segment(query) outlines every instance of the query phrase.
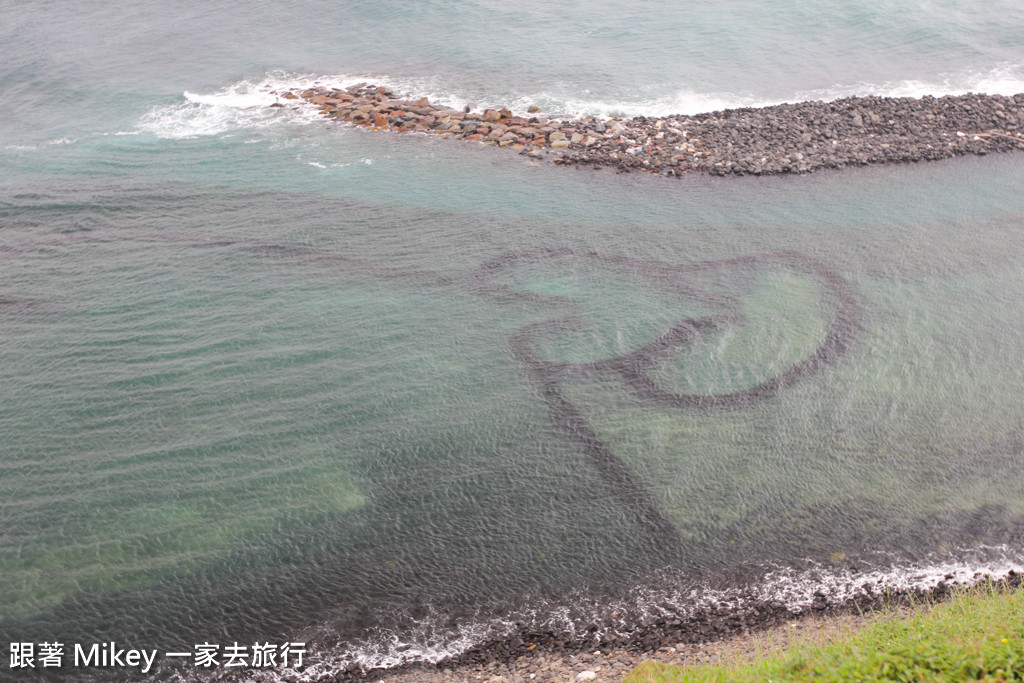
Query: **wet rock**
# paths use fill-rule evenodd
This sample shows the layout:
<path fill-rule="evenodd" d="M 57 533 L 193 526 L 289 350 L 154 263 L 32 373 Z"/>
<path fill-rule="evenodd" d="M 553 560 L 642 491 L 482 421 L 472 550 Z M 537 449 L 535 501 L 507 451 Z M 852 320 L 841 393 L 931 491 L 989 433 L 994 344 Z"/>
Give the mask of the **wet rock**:
<path fill-rule="evenodd" d="M 398 132 L 412 130 L 444 138 L 456 137 L 528 152 L 544 150 L 554 151 L 552 161 L 558 164 L 643 171 L 673 176 L 696 170 L 717 175 L 807 173 L 815 170 L 883 163 L 901 163 L 940 159 L 962 154 L 985 154 L 1024 149 L 1024 94 L 1011 97 L 973 95 L 912 98 L 849 98 L 828 103 L 809 102 L 754 109 L 727 110 L 694 116 L 647 117 L 599 119 L 592 116 L 573 121 L 548 121 L 535 117 L 517 116 L 507 108 L 487 109 L 481 115 L 430 104 L 426 97 L 408 101 L 396 96 L 392 89 L 363 84 L 340 90 L 319 87 L 277 95 L 286 100 L 303 99 L 334 120 Z"/>

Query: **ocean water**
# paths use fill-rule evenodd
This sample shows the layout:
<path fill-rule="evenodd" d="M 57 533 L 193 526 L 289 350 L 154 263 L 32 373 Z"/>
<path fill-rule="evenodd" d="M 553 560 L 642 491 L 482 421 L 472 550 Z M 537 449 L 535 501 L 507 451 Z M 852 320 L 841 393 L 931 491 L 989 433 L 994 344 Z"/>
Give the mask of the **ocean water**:
<path fill-rule="evenodd" d="M 161 652 L 152 679 L 208 676 L 162 654 L 205 644 L 306 642 L 309 680 L 351 666 L 386 667 L 453 654 L 529 626 L 580 638 L 628 630 L 654 615 L 769 598 L 800 608 L 820 592 L 842 600 L 873 582 L 897 588 L 1024 567 L 1024 156 L 1017 154 L 779 178 L 673 179 L 536 165 L 503 150 L 336 126 L 304 109 L 269 109 L 279 88 L 372 81 L 453 106 L 540 106 L 551 115 L 660 115 L 862 94 L 903 95 L 1024 92 L 1024 8 L 1016 1 L 847 1 L 697 4 L 489 2 L 31 3 L 0 0 L 0 569 L 0 643 L 68 643 L 63 678 L 104 680 L 107 670 L 69 666 L 71 644 L 109 642 Z M 265 675 L 290 681 L 300 674 L 280 665 Z M 39 673 L 7 667 L 0 678 Z"/>

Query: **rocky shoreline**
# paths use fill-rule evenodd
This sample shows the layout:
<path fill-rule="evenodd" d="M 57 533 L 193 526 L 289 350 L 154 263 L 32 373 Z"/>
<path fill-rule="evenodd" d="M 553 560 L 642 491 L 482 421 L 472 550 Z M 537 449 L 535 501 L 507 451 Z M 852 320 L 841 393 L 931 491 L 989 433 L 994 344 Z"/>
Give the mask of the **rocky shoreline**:
<path fill-rule="evenodd" d="M 316 86 L 305 90 L 271 91 L 278 99 L 271 107 L 310 105 L 332 120 L 382 131 L 418 133 L 444 139 L 456 139 L 505 148 L 536 159 L 547 159 L 556 164 L 641 171 L 674 177 L 694 171 L 716 175 L 762 175 L 812 172 L 873 164 L 913 162 L 1024 149 L 1024 93 L 1011 96 L 973 94 L 919 98 L 860 97 L 718 111 L 692 116 L 563 119 L 547 117 L 535 106 L 522 116 L 505 109 L 459 110 L 429 103 L 429 99 L 401 97 L 385 86 L 362 84 L 342 89 Z"/>
<path fill-rule="evenodd" d="M 675 664 L 715 663 L 727 655 L 762 655 L 766 645 L 783 649 L 789 637 L 831 631 L 835 636 L 880 618 L 893 618 L 947 599 L 953 591 L 992 581 L 1011 589 L 1024 586 L 1024 574 L 1012 570 L 1001 576 L 976 573 L 970 579 L 955 579 L 952 573 L 932 588 L 897 591 L 886 585 L 867 587 L 856 599 L 834 602 L 823 593 L 816 594 L 813 604 L 797 611 L 779 602 L 752 602 L 739 609 L 725 606 L 697 613 L 684 619 L 668 616 L 643 625 L 628 633 L 610 633 L 598 640 L 570 641 L 555 633 L 542 633 L 529 629 L 505 639 L 483 643 L 454 658 L 435 664 L 416 664 L 384 671 L 347 671 L 331 679 L 340 682 L 373 681 L 380 683 L 549 683 L 621 683 L 623 676 L 643 661 L 652 660 Z"/>

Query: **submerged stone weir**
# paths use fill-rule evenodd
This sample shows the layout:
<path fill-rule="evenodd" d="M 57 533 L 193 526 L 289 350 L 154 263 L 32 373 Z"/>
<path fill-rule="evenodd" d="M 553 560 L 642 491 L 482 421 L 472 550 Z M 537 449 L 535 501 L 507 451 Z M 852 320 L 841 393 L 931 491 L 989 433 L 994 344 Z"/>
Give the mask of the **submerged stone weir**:
<path fill-rule="evenodd" d="M 227 238 L 202 238 L 188 234 L 144 232 L 126 236 L 116 232 L 91 231 L 45 238 L 0 252 L 0 262 L 24 254 L 77 243 L 127 240 L 179 244 L 200 248 L 232 248 L 273 258 L 296 259 L 374 277 L 431 287 L 452 288 L 505 303 L 573 306 L 571 298 L 522 290 L 502 283 L 501 273 L 519 264 L 572 259 L 601 265 L 610 271 L 643 277 L 652 290 L 683 301 L 692 300 L 708 305 L 715 314 L 680 319 L 655 340 L 626 354 L 591 362 L 571 363 L 545 359 L 535 349 L 544 338 L 575 329 L 583 323 L 582 319 L 560 315 L 520 327 L 509 338 L 509 350 L 536 387 L 554 425 L 577 445 L 624 508 L 667 560 L 679 560 L 687 555 L 679 532 L 647 487 L 601 438 L 580 409 L 564 392 L 566 380 L 573 377 L 598 376 L 619 378 L 624 388 L 651 405 L 677 409 L 707 411 L 745 407 L 777 395 L 782 390 L 838 361 L 849 349 L 860 327 L 861 306 L 850 285 L 826 264 L 796 252 L 763 253 L 721 260 L 673 264 L 565 248 L 550 248 L 508 252 L 487 261 L 465 276 L 451 276 L 436 272 L 394 268 L 300 246 Z M 706 290 L 691 280 L 698 273 L 756 266 L 800 272 L 818 281 L 822 299 L 835 308 L 835 316 L 819 346 L 805 358 L 754 385 L 725 393 L 677 393 L 658 384 L 647 372 L 663 358 L 695 341 L 702 333 L 745 323 L 740 300 Z M 0 297 L 0 305 L 16 300 Z"/>
<path fill-rule="evenodd" d="M 343 89 L 324 87 L 277 92 L 276 108 L 303 101 L 319 108 L 324 117 L 381 131 L 414 132 L 442 138 L 460 139 L 510 149 L 533 158 L 549 158 L 556 164 L 614 168 L 620 171 L 637 170 L 673 176 L 696 170 L 716 175 L 805 173 L 820 169 L 942 159 L 960 155 L 1024 150 L 1024 93 L 1011 96 L 973 94 L 915 98 L 862 97 L 718 111 L 692 116 L 560 119 L 541 116 L 539 107 L 531 107 L 528 116 L 517 116 L 506 108 L 472 112 L 431 104 L 427 98 L 402 98 L 385 86 L 362 84 Z"/>

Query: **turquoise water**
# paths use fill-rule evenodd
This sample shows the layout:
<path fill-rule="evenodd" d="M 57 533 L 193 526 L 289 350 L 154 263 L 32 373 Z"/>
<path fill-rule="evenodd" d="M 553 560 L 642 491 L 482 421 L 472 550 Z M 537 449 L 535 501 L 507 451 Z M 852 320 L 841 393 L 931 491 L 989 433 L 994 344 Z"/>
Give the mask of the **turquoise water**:
<path fill-rule="evenodd" d="M 116 640 L 168 652 L 202 642 L 306 640 L 319 671 L 435 658 L 524 623 L 573 631 L 601 615 L 588 601 L 664 598 L 643 588 L 668 571 L 693 604 L 744 584 L 774 591 L 769 572 L 817 567 L 818 590 L 850 569 L 884 570 L 891 579 L 1022 565 L 1020 522 L 1024 509 L 1022 396 L 1024 157 L 1012 155 L 784 178 L 670 179 L 533 165 L 500 150 L 334 127 L 303 111 L 268 109 L 276 87 L 374 80 L 454 105 L 540 105 L 555 113 L 671 113 L 862 93 L 905 94 L 1024 91 L 1022 11 L 1015 3 L 841 3 L 668 9 L 640 4 L 563 5 L 462 2 L 347 6 L 326 3 L 234 5 L 1 4 L 0 115 L 0 642 Z M 654 401 L 621 365 L 684 321 L 716 316 L 717 322 L 641 362 L 646 378 L 666 392 L 712 397 L 744 392 L 810 359 L 842 322 L 843 291 L 857 304 L 840 352 L 760 399 L 714 409 Z"/>

